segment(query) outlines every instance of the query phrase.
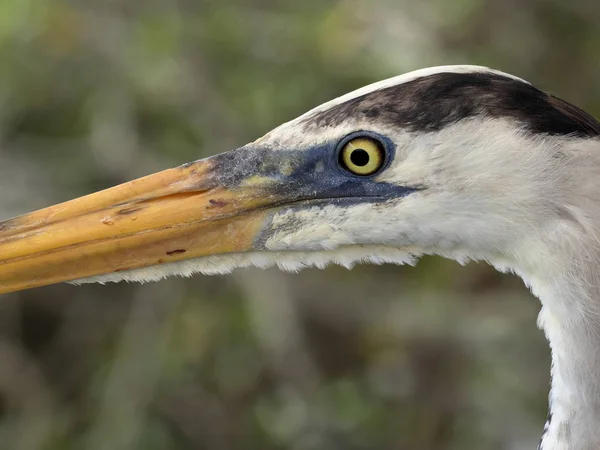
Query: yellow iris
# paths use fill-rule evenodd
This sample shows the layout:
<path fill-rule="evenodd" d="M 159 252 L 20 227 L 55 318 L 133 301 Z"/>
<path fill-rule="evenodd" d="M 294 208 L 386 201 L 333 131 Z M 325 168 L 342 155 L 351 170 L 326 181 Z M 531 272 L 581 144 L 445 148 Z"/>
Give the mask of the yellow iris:
<path fill-rule="evenodd" d="M 384 165 L 384 152 L 380 143 L 376 140 L 364 137 L 360 137 L 352 140 L 345 144 L 340 155 L 340 160 L 345 169 L 357 175 L 370 175 L 378 171 Z"/>

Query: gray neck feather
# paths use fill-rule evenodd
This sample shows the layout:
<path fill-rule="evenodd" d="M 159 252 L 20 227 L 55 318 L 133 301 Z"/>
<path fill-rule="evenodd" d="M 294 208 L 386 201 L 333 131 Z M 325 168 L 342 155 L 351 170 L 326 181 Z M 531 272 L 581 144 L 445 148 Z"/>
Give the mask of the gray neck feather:
<path fill-rule="evenodd" d="M 557 261 L 552 261 L 542 277 L 523 275 L 535 295 L 539 297 L 542 303 L 542 308 L 537 323 L 544 331 L 549 341 L 552 353 L 551 388 L 549 399 L 549 412 L 539 449 L 544 450 L 577 450 L 600 449 L 600 289 L 597 283 L 596 267 L 600 266 L 600 252 L 594 251 L 599 257 L 592 261 L 587 259 L 590 255 L 576 259 L 567 269 Z M 587 262 L 587 268 L 583 270 L 581 265 Z M 563 267 L 559 271 L 555 271 L 558 267 Z"/>
<path fill-rule="evenodd" d="M 539 449 L 548 450 L 579 450 L 600 448 L 600 335 L 599 322 L 586 314 L 585 303 L 591 300 L 600 300 L 597 288 L 591 289 L 581 297 L 580 286 L 563 286 L 554 292 L 549 285 L 561 283 L 560 278 L 545 283 L 541 289 L 537 289 L 537 282 L 531 283 L 534 291 L 539 291 L 543 306 L 539 319 L 539 323 L 549 340 L 552 352 L 552 382 L 549 400 L 549 414 Z M 572 296 L 564 296 L 569 290 Z M 563 278 L 562 282 L 569 282 Z"/>
<path fill-rule="evenodd" d="M 559 173 L 538 196 L 552 206 L 544 216 L 546 220 L 539 224 L 534 237 L 526 242 L 520 241 L 515 252 L 515 272 L 522 277 L 543 305 L 537 322 L 548 338 L 552 354 L 552 377 L 548 419 L 540 445 L 541 450 L 577 450 L 600 449 L 600 191 L 597 186 L 600 172 L 600 140 L 575 141 L 563 147 L 565 157 L 556 161 L 554 167 Z"/>

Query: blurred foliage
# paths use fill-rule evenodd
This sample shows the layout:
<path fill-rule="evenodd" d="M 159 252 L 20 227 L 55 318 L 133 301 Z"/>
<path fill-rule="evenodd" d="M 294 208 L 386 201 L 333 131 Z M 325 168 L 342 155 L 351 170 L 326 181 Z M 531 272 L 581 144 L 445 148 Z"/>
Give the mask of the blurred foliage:
<path fill-rule="evenodd" d="M 464 266 L 428 257 L 416 267 L 356 267 L 351 273 L 339 268 L 290 275 L 272 271 L 239 270 L 233 276 L 174 279 L 151 285 L 55 286 L 3 296 L 0 306 L 0 448 L 13 450 L 322 449 L 533 449 L 543 426 L 548 385 L 549 351 L 534 322 L 539 306 L 516 278 L 498 274 L 485 265 Z M 173 0 L 1 0 L 0 5 L 0 203 L 6 218 L 174 165 L 239 146 L 317 104 L 378 79 L 427 65 L 470 63 L 489 65 L 522 76 L 598 115 L 600 111 L 600 32 L 600 3 L 594 0 L 469 0 L 383 1 Z"/>

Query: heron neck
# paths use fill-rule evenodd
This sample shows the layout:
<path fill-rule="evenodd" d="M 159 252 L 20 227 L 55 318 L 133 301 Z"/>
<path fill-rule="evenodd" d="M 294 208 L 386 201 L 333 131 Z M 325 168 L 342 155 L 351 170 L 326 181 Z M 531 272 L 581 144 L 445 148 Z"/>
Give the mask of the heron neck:
<path fill-rule="evenodd" d="M 570 271 L 566 273 L 555 273 L 548 277 L 549 271 L 543 278 L 531 277 L 525 280 L 531 285 L 532 291 L 541 299 L 542 307 L 537 323 L 544 331 L 549 341 L 552 353 L 551 388 L 549 399 L 549 412 L 540 446 L 540 450 L 579 450 L 600 448 L 600 290 L 597 283 L 592 283 L 589 275 L 578 278 Z"/>

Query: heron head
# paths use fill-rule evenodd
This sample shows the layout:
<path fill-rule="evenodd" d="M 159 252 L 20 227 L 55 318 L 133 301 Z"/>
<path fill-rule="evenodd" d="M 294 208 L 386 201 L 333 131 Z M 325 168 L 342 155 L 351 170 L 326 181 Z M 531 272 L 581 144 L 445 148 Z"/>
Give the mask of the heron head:
<path fill-rule="evenodd" d="M 310 265 L 323 266 L 331 262 L 349 266 L 357 261 L 384 262 L 406 262 L 423 253 L 509 262 L 544 237 L 542 229 L 555 230 L 560 219 L 574 214 L 562 199 L 574 178 L 560 161 L 577 159 L 577 145 L 600 135 L 600 126 L 591 116 L 515 77 L 473 65 L 424 69 L 371 85 L 316 108 L 243 147 L 21 217 L 0 223 L 0 287 L 11 290 L 66 280 L 112 281 L 157 279 L 170 274 L 226 272 L 237 266 L 274 266 L 295 270 Z"/>

